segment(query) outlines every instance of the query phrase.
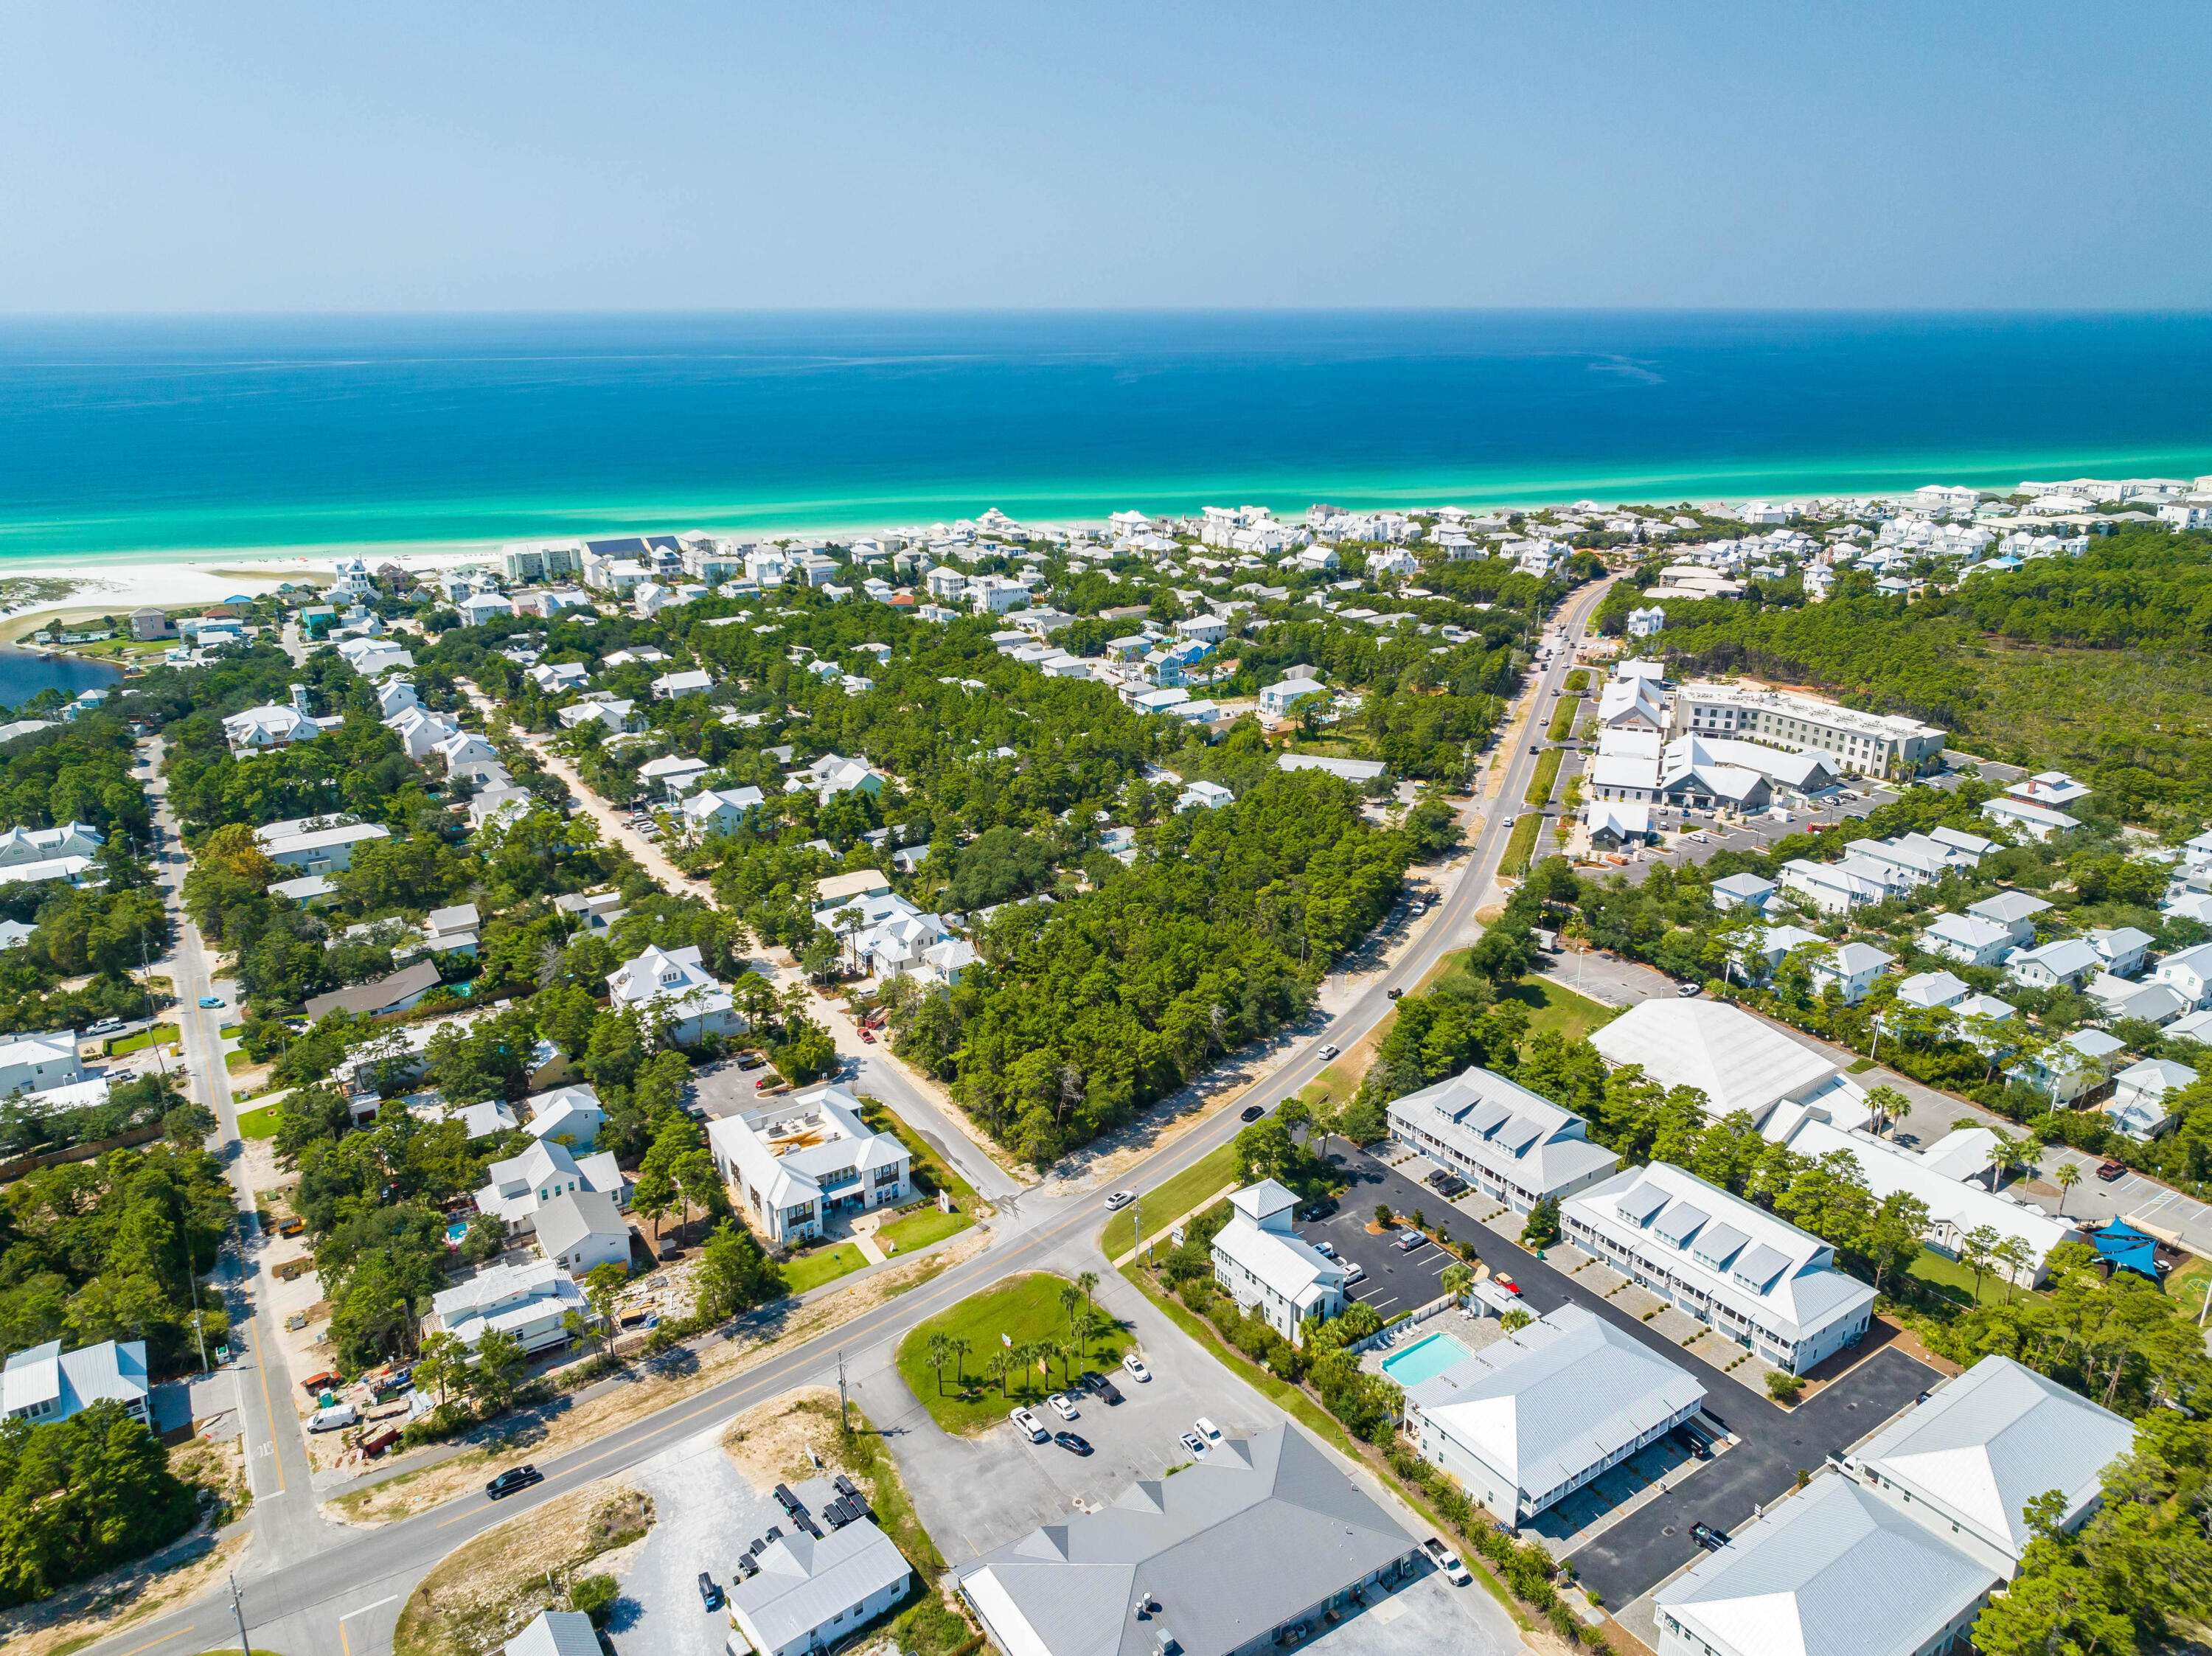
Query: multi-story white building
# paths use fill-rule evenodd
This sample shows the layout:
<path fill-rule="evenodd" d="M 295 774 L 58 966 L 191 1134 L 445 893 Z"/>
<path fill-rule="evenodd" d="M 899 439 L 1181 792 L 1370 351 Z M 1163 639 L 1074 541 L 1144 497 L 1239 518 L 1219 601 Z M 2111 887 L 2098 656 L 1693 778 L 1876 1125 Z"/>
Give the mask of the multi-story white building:
<path fill-rule="evenodd" d="M 1292 1344 L 1301 1343 L 1303 1322 L 1310 1316 L 1332 1317 L 1343 1311 L 1346 1266 L 1324 1256 L 1294 1233 L 1291 1222 L 1297 1198 L 1278 1181 L 1269 1179 L 1231 1195 L 1231 1218 L 1213 1240 L 1212 1255 L 1216 1282 L 1246 1313 L 1258 1316 Z"/>
<path fill-rule="evenodd" d="M 651 945 L 607 977 L 611 1003 L 617 1008 L 633 1006 L 641 1009 L 668 1031 L 669 1039 L 680 1046 L 696 1045 L 710 1034 L 726 1037 L 743 1033 L 748 1025 L 735 1010 L 730 993 L 705 970 L 697 945 L 669 950 Z"/>
<path fill-rule="evenodd" d="M 1790 692 L 1706 682 L 1691 682 L 1675 690 L 1668 734 L 1734 737 L 1796 751 L 1817 749 L 1834 755 L 1849 773 L 1899 777 L 1917 774 L 1933 763 L 1944 749 L 1945 731 L 1909 719 L 1858 711 Z"/>
<path fill-rule="evenodd" d="M 65 1352 L 58 1339 L 10 1355 L 0 1376 L 0 1417 L 24 1420 L 36 1426 L 65 1420 L 96 1402 L 116 1401 L 132 1417 L 150 1426 L 149 1403 L 150 1390 L 144 1343 L 106 1341 Z"/>
<path fill-rule="evenodd" d="M 1705 1390 L 1692 1375 L 1643 1342 L 1579 1306 L 1565 1305 L 1407 1390 L 1405 1423 L 1424 1458 L 1457 1477 L 1468 1494 L 1508 1525 L 1517 1526 L 1700 1412 Z"/>
<path fill-rule="evenodd" d="M 1620 1165 L 1617 1155 L 1589 1139 L 1585 1119 L 1486 1069 L 1472 1066 L 1459 1075 L 1389 1102 L 1388 1118 L 1392 1137 L 1480 1189 L 1486 1197 L 1524 1214 L 1546 1198 L 1565 1197 L 1612 1174 Z"/>
<path fill-rule="evenodd" d="M 568 1338 L 564 1318 L 570 1310 L 589 1318 L 591 1310 L 581 1291 L 560 1262 L 549 1259 L 488 1267 L 464 1283 L 434 1295 L 428 1331 L 452 1332 L 464 1345 L 473 1347 L 487 1330 L 496 1330 L 519 1339 L 526 1352 L 563 1343 Z"/>
<path fill-rule="evenodd" d="M 863 1123 L 859 1100 L 840 1086 L 826 1085 L 775 1101 L 765 1108 L 710 1122 L 708 1143 L 718 1167 L 767 1245 L 778 1248 L 801 1238 L 822 1236 L 825 1222 L 835 1214 L 899 1206 L 912 1195 L 910 1155 L 895 1133 L 877 1133 Z"/>
<path fill-rule="evenodd" d="M 1801 1374 L 1863 1336 L 1870 1323 L 1875 1290 L 1835 1267 L 1833 1247 L 1758 1206 L 1669 1163 L 1630 1169 L 1562 1203 L 1565 1234 L 1579 1247 L 1776 1367 Z"/>

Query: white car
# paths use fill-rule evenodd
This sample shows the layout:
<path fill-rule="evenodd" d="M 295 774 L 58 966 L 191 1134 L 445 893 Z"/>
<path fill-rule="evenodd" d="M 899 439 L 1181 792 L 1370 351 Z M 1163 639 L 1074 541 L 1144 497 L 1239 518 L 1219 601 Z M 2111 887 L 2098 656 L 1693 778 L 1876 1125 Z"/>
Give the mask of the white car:
<path fill-rule="evenodd" d="M 1421 916 L 1426 912 L 1427 905 L 1425 901 L 1416 901 L 1410 906 L 1409 912 L 1410 916 L 1414 917 Z"/>
<path fill-rule="evenodd" d="M 1218 1446 L 1224 1437 L 1220 1430 L 1208 1417 L 1199 1417 L 1194 1423 L 1196 1431 L 1209 1449 Z"/>
<path fill-rule="evenodd" d="M 1320 1050 L 1320 1055 L 1325 1059 L 1333 1059 L 1340 1055 L 1340 1048 L 1332 1043 L 1322 1046 Z"/>
<path fill-rule="evenodd" d="M 1009 1416 L 1018 1429 L 1024 1433 L 1032 1443 L 1048 1441 L 1050 1435 L 1034 1413 L 1025 1407 L 1017 1405 L 1009 1410 Z"/>
<path fill-rule="evenodd" d="M 1127 1206 L 1136 1200 L 1136 1192 L 1124 1190 L 1113 1192 L 1106 1198 L 1105 1206 L 1109 1211 L 1117 1211 Z"/>
<path fill-rule="evenodd" d="M 1079 1412 L 1073 1402 L 1064 1393 L 1055 1392 L 1048 1397 L 1047 1401 L 1048 1407 L 1063 1420 L 1072 1422 L 1079 1418 Z"/>
<path fill-rule="evenodd" d="M 1354 1260 L 1348 1266 L 1345 1280 L 1346 1286 L 1349 1287 L 1364 1279 L 1366 1274 L 1362 1265 Z"/>
<path fill-rule="evenodd" d="M 1133 1351 L 1123 1356 L 1121 1366 L 1139 1383 L 1148 1383 L 1152 1378 L 1147 1368 Z"/>
<path fill-rule="evenodd" d="M 1179 1443 L 1196 1459 L 1202 1459 L 1207 1453 L 1207 1445 L 1194 1433 L 1187 1432 L 1180 1435 Z"/>

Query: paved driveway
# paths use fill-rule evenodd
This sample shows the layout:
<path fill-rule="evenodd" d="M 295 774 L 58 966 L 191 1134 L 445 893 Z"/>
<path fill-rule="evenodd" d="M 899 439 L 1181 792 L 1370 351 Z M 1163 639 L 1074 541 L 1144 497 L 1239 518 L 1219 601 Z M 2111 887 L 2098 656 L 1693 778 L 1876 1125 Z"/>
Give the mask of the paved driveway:
<path fill-rule="evenodd" d="M 781 1510 L 766 1492 L 755 1489 L 719 1447 L 719 1423 L 664 1451 L 635 1469 L 629 1478 L 653 1499 L 655 1522 L 622 1583 L 623 1595 L 610 1626 L 610 1640 L 618 1656 L 721 1656 L 730 1630 L 726 1611 L 708 1611 L 699 1596 L 696 1578 L 703 1569 L 726 1591 L 736 1579 L 736 1557 L 769 1526 L 784 1523 Z"/>

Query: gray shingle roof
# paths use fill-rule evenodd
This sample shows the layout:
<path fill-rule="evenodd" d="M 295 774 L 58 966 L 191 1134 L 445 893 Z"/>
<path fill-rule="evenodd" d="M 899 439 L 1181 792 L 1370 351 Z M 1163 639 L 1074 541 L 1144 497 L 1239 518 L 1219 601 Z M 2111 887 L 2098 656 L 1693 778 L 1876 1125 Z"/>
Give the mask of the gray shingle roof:
<path fill-rule="evenodd" d="M 1136 1483 L 1100 1512 L 1039 1529 L 958 1570 L 961 1589 L 985 1616 L 1003 1647 L 1043 1650 L 1058 1656 L 1154 1656 L 1156 1630 L 1168 1629 L 1186 1656 L 1224 1656 L 1413 1550 L 1412 1538 L 1304 1437 L 1285 1425 L 1252 1439 L 1227 1441 L 1204 1461 L 1166 1479 Z M 1160 1607 L 1142 1622 L 1135 1617 L 1140 1594 Z"/>

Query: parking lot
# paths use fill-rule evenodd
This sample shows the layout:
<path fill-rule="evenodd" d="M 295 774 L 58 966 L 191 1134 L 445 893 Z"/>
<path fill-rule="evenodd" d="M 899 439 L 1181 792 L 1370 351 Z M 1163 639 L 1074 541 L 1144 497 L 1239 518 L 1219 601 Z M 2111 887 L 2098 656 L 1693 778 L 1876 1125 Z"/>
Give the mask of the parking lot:
<path fill-rule="evenodd" d="M 1570 1302 L 1589 1309 L 1689 1372 L 1706 1392 L 1705 1412 L 1738 1440 L 1710 1462 L 1650 1468 L 1654 1483 L 1663 1469 L 1668 1487 L 1596 1535 L 1571 1543 L 1601 1512 L 1601 1499 L 1625 1506 L 1640 1492 L 1623 1478 L 1554 1520 L 1584 1580 L 1613 1605 L 1626 1604 L 1692 1559 L 1689 1526 L 1698 1520 L 1729 1529 L 1791 1487 L 1800 1469 L 1808 1471 L 1878 1428 L 1936 1381 L 1935 1371 L 1893 1346 L 1880 1350 L 1791 1411 L 1778 1408 L 1744 1382 L 1753 1364 L 1729 1374 L 1510 1240 L 1522 1220 L 1509 1213 L 1490 1231 L 1474 1216 L 1494 1207 L 1479 1195 L 1451 1204 L 1419 1182 L 1431 1164 L 1415 1157 L 1400 1171 L 1359 1150 L 1333 1154 L 1352 1181 L 1335 1215 L 1298 1227 L 1309 1240 L 1326 1240 L 1370 1272 L 1359 1295 L 1387 1316 L 1437 1297 L 1436 1280 L 1450 1258 L 1433 1243 L 1405 1255 L 1364 1230 L 1378 1201 L 1403 1215 L 1420 1210 L 1454 1235 L 1472 1240 L 1485 1262 L 1512 1277 L 1529 1309 L 1539 1315 Z M 1549 1533 L 1541 1521 L 1530 1532 Z"/>
<path fill-rule="evenodd" d="M 1038 1418 L 1052 1430 L 1070 1429 L 1091 1443 L 1094 1453 L 1083 1458 L 1052 1441 L 1032 1445 L 1008 1421 L 972 1439 L 945 1434 L 887 1361 L 873 1364 L 860 1377 L 855 1393 L 872 1420 L 884 1429 L 929 1531 L 950 1562 L 961 1562 L 1108 1501 L 1138 1479 L 1159 1477 L 1168 1467 L 1193 1459 L 1177 1438 L 1203 1416 L 1231 1437 L 1264 1430 L 1284 1418 L 1279 1410 L 1170 1326 L 1126 1283 L 1109 1276 L 1097 1297 L 1100 1307 L 1134 1325 L 1139 1352 L 1154 1378 L 1142 1384 L 1116 1368 L 1110 1374 L 1124 1402 L 1112 1407 L 1095 1397 L 1079 1397 L 1079 1419 L 1066 1422 L 1040 1406 Z"/>

